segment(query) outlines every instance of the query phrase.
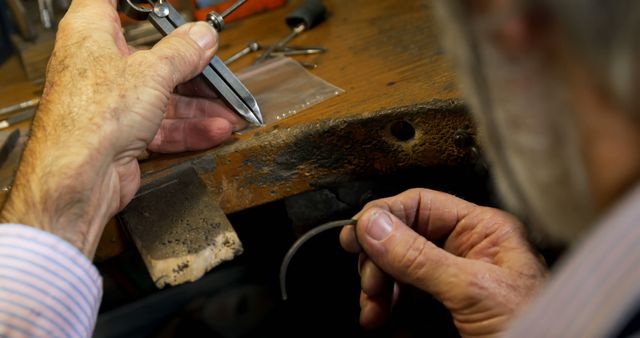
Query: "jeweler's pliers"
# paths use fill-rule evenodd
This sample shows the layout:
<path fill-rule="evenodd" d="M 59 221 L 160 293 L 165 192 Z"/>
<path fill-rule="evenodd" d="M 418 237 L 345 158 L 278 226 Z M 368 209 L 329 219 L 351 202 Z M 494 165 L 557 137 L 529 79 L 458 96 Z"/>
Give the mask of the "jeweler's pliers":
<path fill-rule="evenodd" d="M 205 68 L 201 75 L 204 79 L 236 113 L 252 124 L 259 125 L 263 125 L 263 117 L 257 102 L 253 96 L 248 90 L 218 57 L 214 56 L 213 58 Z M 125 13 L 130 17 L 137 20 L 149 20 L 155 28 L 165 36 L 172 32 L 177 28 L 186 22 L 177 10 L 169 4 L 167 0 L 146 0 L 151 7 L 146 7 L 135 4 L 133 0 L 126 0 L 125 5 Z"/>

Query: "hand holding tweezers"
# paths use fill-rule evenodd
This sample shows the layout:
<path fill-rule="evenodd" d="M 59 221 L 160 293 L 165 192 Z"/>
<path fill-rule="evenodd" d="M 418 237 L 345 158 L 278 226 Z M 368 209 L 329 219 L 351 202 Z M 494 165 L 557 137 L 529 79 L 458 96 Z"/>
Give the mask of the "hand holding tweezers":
<path fill-rule="evenodd" d="M 257 125 L 262 125 L 263 121 L 262 114 L 255 98 L 230 70 L 218 56 L 214 56 L 213 58 L 205 68 L 201 75 L 205 82 L 209 84 L 232 109 L 250 123 Z M 125 13 L 130 17 L 137 20 L 149 20 L 156 29 L 164 36 L 168 35 L 180 26 L 186 23 L 180 13 L 165 0 L 146 0 L 152 7 L 143 7 L 135 4 L 130 0 L 126 0 L 126 4 Z M 218 14 L 217 18 L 222 18 Z"/>

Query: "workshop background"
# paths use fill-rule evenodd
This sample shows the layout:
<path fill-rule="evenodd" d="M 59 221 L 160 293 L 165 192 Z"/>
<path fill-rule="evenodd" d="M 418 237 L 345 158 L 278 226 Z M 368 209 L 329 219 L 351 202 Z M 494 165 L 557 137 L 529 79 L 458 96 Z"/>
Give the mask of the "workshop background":
<path fill-rule="evenodd" d="M 413 187 L 425 187 L 445 191 L 480 204 L 497 205 L 490 178 L 475 138 L 476 133 L 438 39 L 431 0 L 357 0 L 249 0 L 225 17 L 218 55 L 255 95 L 267 119 L 266 126 L 239 132 L 228 144 L 208 151 L 168 156 L 153 155 L 141 161 L 143 185 L 135 201 L 108 225 L 94 261 L 104 278 L 104 294 L 94 337 L 328 337 L 453 337 L 457 335 L 447 312 L 432 298 L 407 288 L 393 311 L 390 322 L 378 331 L 366 331 L 359 327 L 359 280 L 356 256 L 343 251 L 338 242 L 338 228 L 319 233 L 302 245 L 289 264 L 286 279 L 288 301 L 281 298 L 279 274 L 284 256 L 297 239 L 323 223 L 351 218 L 370 200 L 391 196 Z M 2 200 L 7 194 L 38 103 L 57 24 L 71 0 L 0 0 L 0 184 Z M 238 235 L 242 252 L 217 261 L 198 281 L 160 287 L 154 273 L 163 273 L 168 261 L 204 255 L 193 244 L 202 242 L 209 252 L 220 251 L 209 240 L 192 235 L 198 221 L 204 234 L 220 230 L 207 228 L 214 223 Z M 131 45 L 145 49 L 163 36 L 150 20 L 131 18 L 125 11 L 132 3 L 141 9 L 150 8 L 159 2 L 119 2 L 124 35 Z M 187 20 L 208 20 L 212 11 L 224 14 L 236 1 L 208 0 L 177 0 L 168 2 Z M 172 267 L 177 278 L 193 273 L 188 263 Z M 175 253 L 175 257 L 153 256 L 158 245 Z M 262 61 L 279 72 L 263 73 Z M 141 217 L 145 210 L 153 210 L 153 216 Z"/>

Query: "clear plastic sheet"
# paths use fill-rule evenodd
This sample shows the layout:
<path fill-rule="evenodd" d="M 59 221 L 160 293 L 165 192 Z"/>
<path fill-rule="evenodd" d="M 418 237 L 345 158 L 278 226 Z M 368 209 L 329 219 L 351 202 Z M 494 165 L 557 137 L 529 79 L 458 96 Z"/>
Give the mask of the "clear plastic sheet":
<path fill-rule="evenodd" d="M 255 97 L 262 112 L 265 124 L 269 124 L 283 119 L 344 92 L 345 91 L 308 72 L 298 61 L 285 57 L 278 57 L 239 72 L 238 77 Z"/>

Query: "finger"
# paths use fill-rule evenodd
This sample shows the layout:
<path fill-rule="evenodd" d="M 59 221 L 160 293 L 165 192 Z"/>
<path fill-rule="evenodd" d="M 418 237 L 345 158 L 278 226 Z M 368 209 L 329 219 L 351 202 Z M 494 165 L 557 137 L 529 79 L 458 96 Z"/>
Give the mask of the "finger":
<path fill-rule="evenodd" d="M 160 129 L 148 147 L 149 151 L 161 153 L 169 153 L 201 150 L 211 148 L 224 142 L 230 138 L 233 128 L 230 122 L 222 118 L 214 117 L 215 118 L 193 119 L 171 119 L 163 120 Z"/>
<path fill-rule="evenodd" d="M 359 253 L 362 249 L 358 243 L 357 238 L 355 234 L 355 230 L 354 226 L 348 225 L 343 227 L 341 231 L 339 236 L 340 242 L 342 246 L 347 252 L 354 253 Z"/>
<path fill-rule="evenodd" d="M 361 280 L 361 290 L 370 297 L 381 297 L 388 298 L 390 302 L 393 295 L 393 288 L 394 282 L 392 278 L 378 267 L 371 259 L 365 258 L 362 263 L 360 272 Z"/>
<path fill-rule="evenodd" d="M 377 208 L 371 208 L 362 214 L 356 227 L 356 231 L 360 244 L 367 255 L 375 264 L 398 281 L 413 285 L 437 297 L 444 295 L 449 290 L 459 285 L 464 274 L 461 258 L 455 256 L 438 247 L 414 231 L 392 214 L 385 210 Z"/>
<path fill-rule="evenodd" d="M 455 228 L 458 223 L 472 211 L 479 207 L 474 204 L 446 193 L 436 191 L 427 189 L 411 189 L 393 197 L 378 200 L 368 203 L 359 214 L 353 218 L 358 219 L 365 213 L 372 208 L 376 208 L 384 210 L 396 216 L 398 219 L 412 228 L 421 235 L 432 241 L 438 241 L 447 237 Z"/>
<path fill-rule="evenodd" d="M 174 94 L 171 99 L 166 114 L 164 118 L 171 119 L 211 118 L 216 117 L 224 119 L 231 123 L 234 131 L 243 130 L 247 124 L 245 120 L 235 113 L 220 99 L 212 99 L 189 97 Z"/>
<path fill-rule="evenodd" d="M 152 49 L 135 53 L 130 58 L 130 65 L 137 70 L 142 69 L 147 70 L 142 86 L 157 88 L 163 92 L 172 92 L 177 85 L 193 78 L 200 73 L 209 62 L 217 49 L 218 41 L 218 34 L 209 24 L 202 22 L 184 24 L 158 42 Z"/>
<path fill-rule="evenodd" d="M 384 298 L 372 297 L 367 296 L 365 293 L 361 293 L 360 300 L 360 305 L 361 309 L 360 314 L 360 324 L 367 329 L 377 329 L 383 326 L 387 321 L 389 317 L 391 309 L 391 305 L 388 299 Z"/>
<path fill-rule="evenodd" d="M 360 253 L 358 256 L 358 272 L 360 276 L 362 270 L 363 264 L 367 258 L 366 254 L 364 253 Z"/>
<path fill-rule="evenodd" d="M 178 94 L 189 97 L 197 97 L 214 98 L 218 98 L 217 92 L 212 89 L 210 85 L 205 82 L 201 77 L 196 77 L 184 83 L 177 86 L 175 92 Z"/>

